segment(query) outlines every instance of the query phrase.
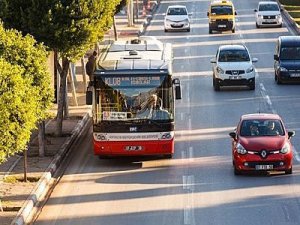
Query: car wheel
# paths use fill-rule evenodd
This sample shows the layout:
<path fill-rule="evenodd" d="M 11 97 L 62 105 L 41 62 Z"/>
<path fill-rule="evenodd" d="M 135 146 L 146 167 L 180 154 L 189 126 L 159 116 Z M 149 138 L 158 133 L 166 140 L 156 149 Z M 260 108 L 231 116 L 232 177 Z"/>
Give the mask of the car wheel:
<path fill-rule="evenodd" d="M 234 166 L 234 175 L 241 175 L 241 171 Z"/>
<path fill-rule="evenodd" d="M 212 30 L 213 29 L 209 28 L 209 34 L 212 34 Z"/>
<path fill-rule="evenodd" d="M 166 29 L 163 30 L 166 32 L 168 32 L 168 30 Z"/>
<path fill-rule="evenodd" d="M 256 28 L 259 28 L 259 26 L 256 22 Z"/>
<path fill-rule="evenodd" d="M 279 28 L 283 27 L 282 26 L 282 24 L 278 25 Z"/>
<path fill-rule="evenodd" d="M 187 32 L 190 32 L 190 28 L 189 29 L 188 27 Z"/>
<path fill-rule="evenodd" d="M 236 28 L 232 29 L 232 33 L 235 33 L 235 29 Z"/>
<path fill-rule="evenodd" d="M 220 84 L 215 80 L 217 79 L 213 78 L 213 86 L 215 91 L 220 91 Z"/>
<path fill-rule="evenodd" d="M 291 168 L 285 171 L 285 174 L 292 174 L 292 166 Z"/>
<path fill-rule="evenodd" d="M 249 86 L 250 90 L 255 90 L 255 81 L 254 79 L 253 84 L 252 82 Z"/>
<path fill-rule="evenodd" d="M 282 84 L 282 83 L 281 79 L 277 76 L 276 77 L 276 82 L 278 85 Z"/>

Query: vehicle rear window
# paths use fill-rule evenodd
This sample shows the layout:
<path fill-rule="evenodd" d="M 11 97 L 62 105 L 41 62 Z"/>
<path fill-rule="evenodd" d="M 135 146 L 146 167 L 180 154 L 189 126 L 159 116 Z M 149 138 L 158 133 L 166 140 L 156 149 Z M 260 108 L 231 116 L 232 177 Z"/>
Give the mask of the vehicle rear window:
<path fill-rule="evenodd" d="M 233 15 L 233 11 L 232 6 L 212 6 L 211 8 L 211 12 L 212 14 L 221 15 Z"/>
<path fill-rule="evenodd" d="M 250 61 L 250 58 L 248 52 L 245 50 L 221 50 L 219 54 L 219 62 L 237 62 L 246 61 Z"/>
<path fill-rule="evenodd" d="M 298 47 L 293 46 L 291 47 L 282 47 L 280 51 L 280 59 L 283 60 L 300 60 L 300 46 Z"/>
<path fill-rule="evenodd" d="M 170 8 L 168 11 L 167 15 L 187 15 L 187 10 L 184 8 Z"/>
<path fill-rule="evenodd" d="M 281 121 L 279 120 L 265 119 L 267 120 L 246 120 L 242 121 L 240 132 L 240 135 L 243 136 L 281 136 L 285 135 L 283 127 Z"/>
<path fill-rule="evenodd" d="M 279 11 L 279 9 L 278 5 L 274 4 L 260 4 L 259 7 L 259 11 Z"/>

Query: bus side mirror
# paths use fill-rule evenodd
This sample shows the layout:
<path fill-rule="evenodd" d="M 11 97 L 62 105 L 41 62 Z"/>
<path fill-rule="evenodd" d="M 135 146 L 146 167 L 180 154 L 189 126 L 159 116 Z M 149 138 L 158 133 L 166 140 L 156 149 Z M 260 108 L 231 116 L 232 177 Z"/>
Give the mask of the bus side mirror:
<path fill-rule="evenodd" d="M 181 89 L 180 80 L 178 78 L 174 78 L 176 79 L 173 79 L 173 85 L 175 85 L 175 98 L 176 100 L 181 99 Z"/>
<path fill-rule="evenodd" d="M 91 90 L 87 90 L 86 93 L 86 105 L 92 105 L 93 99 L 93 92 Z"/>

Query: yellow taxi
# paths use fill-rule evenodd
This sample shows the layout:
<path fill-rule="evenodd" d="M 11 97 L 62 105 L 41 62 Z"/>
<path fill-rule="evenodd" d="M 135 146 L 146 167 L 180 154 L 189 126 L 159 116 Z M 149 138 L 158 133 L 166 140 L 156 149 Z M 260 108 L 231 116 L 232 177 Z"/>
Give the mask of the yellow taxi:
<path fill-rule="evenodd" d="M 208 10 L 207 15 L 209 19 L 209 34 L 212 34 L 213 30 L 218 31 L 232 31 L 232 33 L 235 33 L 235 15 L 237 15 L 233 4 L 232 1 L 224 0 L 218 1 L 220 0 L 216 1 L 212 1 Z"/>

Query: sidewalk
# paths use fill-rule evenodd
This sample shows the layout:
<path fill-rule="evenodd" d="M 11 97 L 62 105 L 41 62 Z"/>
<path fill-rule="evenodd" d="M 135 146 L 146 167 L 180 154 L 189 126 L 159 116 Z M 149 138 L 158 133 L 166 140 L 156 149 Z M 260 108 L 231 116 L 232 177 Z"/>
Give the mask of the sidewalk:
<path fill-rule="evenodd" d="M 90 115 L 91 111 L 91 106 L 85 105 L 85 92 L 83 83 L 82 74 L 76 72 L 76 80 L 77 84 L 76 93 L 78 106 L 72 106 L 73 97 L 70 89 L 68 94 L 69 98 L 69 109 L 70 117 L 63 122 L 63 137 L 55 137 L 54 132 L 56 128 L 56 123 L 55 119 L 46 121 L 46 146 L 45 157 L 38 157 L 38 142 L 36 136 L 32 137 L 28 150 L 28 183 L 22 182 L 23 176 L 23 155 L 17 155 L 10 158 L 5 163 L 0 165 L 0 195 L 3 211 L 2 213 L 0 204 L 0 225 L 20 225 L 30 221 L 31 218 L 34 217 L 37 204 L 43 199 L 51 186 L 53 181 L 52 177 L 56 170 L 67 155 L 71 146 L 84 130 L 89 128 L 91 125 Z M 116 15 L 116 21 L 119 37 L 122 38 L 130 36 L 137 36 L 143 34 L 151 19 L 151 14 L 156 10 L 157 2 L 151 1 L 151 10 L 147 11 L 148 16 L 144 16 L 141 11 L 134 27 L 127 27 L 127 14 L 120 14 Z M 104 38 L 114 39 L 111 30 Z M 55 104 L 51 112 L 55 115 L 57 109 Z M 76 71 L 81 71 L 80 66 L 76 64 Z"/>

